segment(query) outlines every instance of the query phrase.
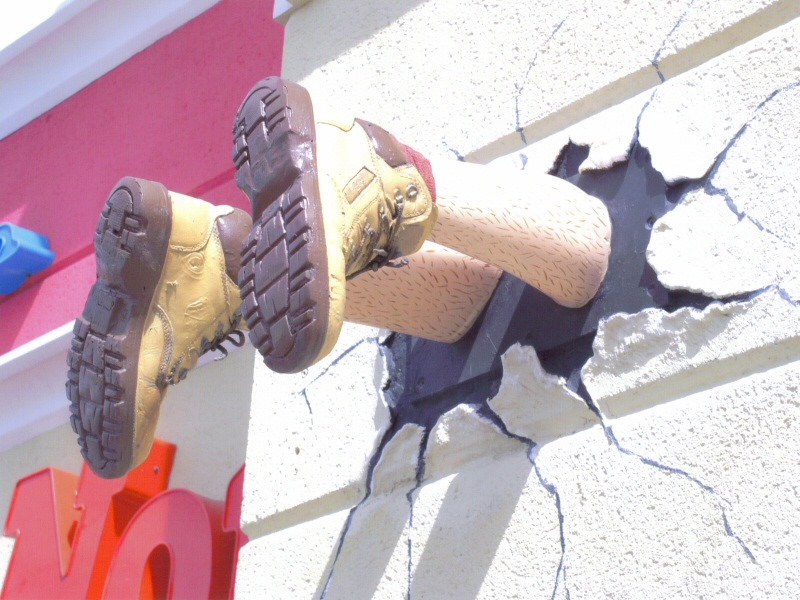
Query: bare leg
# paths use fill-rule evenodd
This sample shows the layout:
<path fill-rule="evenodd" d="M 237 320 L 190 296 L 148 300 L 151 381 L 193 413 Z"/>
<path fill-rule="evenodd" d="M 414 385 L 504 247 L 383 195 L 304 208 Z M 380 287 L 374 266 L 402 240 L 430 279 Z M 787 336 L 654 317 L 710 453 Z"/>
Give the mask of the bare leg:
<path fill-rule="evenodd" d="M 433 243 L 426 243 L 420 251 L 409 256 L 409 264 L 401 268 L 385 268 L 362 274 L 347 282 L 345 320 L 380 327 L 441 342 L 453 342 L 461 338 L 472 325 L 491 296 L 501 273 L 499 269 Z"/>
<path fill-rule="evenodd" d="M 433 241 L 496 266 L 520 278 L 543 292 L 564 306 L 575 307 L 583 306 L 595 295 L 606 272 L 610 247 L 611 225 L 605 205 L 571 184 L 552 176 L 520 172 L 511 169 L 451 161 L 438 161 L 433 164 L 437 191 L 438 219 L 431 235 Z"/>

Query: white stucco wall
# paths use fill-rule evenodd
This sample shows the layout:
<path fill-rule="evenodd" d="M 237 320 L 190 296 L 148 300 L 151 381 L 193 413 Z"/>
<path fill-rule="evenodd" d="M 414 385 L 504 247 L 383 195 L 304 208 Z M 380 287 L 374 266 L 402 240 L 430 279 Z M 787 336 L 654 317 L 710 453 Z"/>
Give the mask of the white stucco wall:
<path fill-rule="evenodd" d="M 238 598 L 738 598 L 799 596 L 800 499 L 796 487 L 800 441 L 800 287 L 796 264 L 800 242 L 800 153 L 796 141 L 800 110 L 800 4 L 795 0 L 547 2 L 450 2 L 446 0 L 314 0 L 293 12 L 287 22 L 283 75 L 306 85 L 315 94 L 382 125 L 422 151 L 480 162 L 500 161 L 546 172 L 568 140 L 593 147 L 583 169 L 603 168 L 624 158 L 636 138 L 667 181 L 701 180 L 703 185 L 688 186 L 677 207 L 655 223 L 646 258 L 666 288 L 695 291 L 722 300 L 705 308 L 612 315 L 601 324 L 582 376 L 593 408 L 542 369 L 533 349 L 515 346 L 505 354 L 501 391 L 489 403 L 497 418 L 490 421 L 466 404 L 447 412 L 430 431 L 410 424 L 393 432 L 381 388 L 386 376 L 379 331 L 350 328 L 330 358 L 298 378 L 275 375 L 255 364 L 242 526 L 252 538 L 239 557 Z M 375 455 L 387 430 L 393 435 Z"/>

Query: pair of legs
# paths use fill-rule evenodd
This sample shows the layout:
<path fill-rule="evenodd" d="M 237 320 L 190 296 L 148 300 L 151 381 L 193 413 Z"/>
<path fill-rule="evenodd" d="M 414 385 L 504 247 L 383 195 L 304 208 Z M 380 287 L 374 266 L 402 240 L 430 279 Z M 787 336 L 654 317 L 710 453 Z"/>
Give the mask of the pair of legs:
<path fill-rule="evenodd" d="M 610 245 L 610 226 L 605 206 L 568 183 L 547 176 L 535 177 L 463 163 L 432 164 L 381 128 L 365 121 L 315 114 L 309 94 L 301 87 L 273 77 L 256 84 L 240 108 L 234 124 L 234 159 L 237 183 L 251 200 L 252 216 L 233 208 L 216 206 L 166 190 L 161 184 L 124 178 L 107 199 L 94 234 L 99 277 L 75 326 L 67 383 L 72 421 L 85 460 L 102 477 L 119 477 L 143 461 L 149 453 L 166 387 L 183 379 L 202 353 L 215 348 L 243 327 L 269 367 L 280 372 L 298 372 L 324 357 L 332 348 L 345 319 L 443 341 L 455 341 L 468 330 L 492 293 L 501 269 L 516 275 L 566 306 L 580 306 L 592 299 L 605 273 Z"/>

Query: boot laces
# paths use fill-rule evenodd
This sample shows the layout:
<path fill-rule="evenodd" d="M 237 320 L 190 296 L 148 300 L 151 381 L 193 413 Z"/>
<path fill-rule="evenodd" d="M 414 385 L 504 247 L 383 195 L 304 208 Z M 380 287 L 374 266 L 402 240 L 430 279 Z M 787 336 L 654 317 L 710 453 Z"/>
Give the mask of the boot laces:
<path fill-rule="evenodd" d="M 209 352 L 218 351 L 223 354 L 213 360 L 217 361 L 223 360 L 228 357 L 229 351 L 224 344 L 228 343 L 234 347 L 242 347 L 245 343 L 246 337 L 243 331 L 239 328 L 242 318 L 241 312 L 238 307 L 233 313 L 231 322 L 227 328 L 224 327 L 222 322 L 219 322 L 217 328 L 214 338 L 209 340 L 203 336 L 200 347 L 200 356 Z"/>
<path fill-rule="evenodd" d="M 203 337 L 200 343 L 200 352 L 198 357 L 213 351 L 219 351 L 223 354 L 213 360 L 217 361 L 225 359 L 229 354 L 229 350 L 222 344 L 229 343 L 236 347 L 242 347 L 245 343 L 246 337 L 243 331 L 238 328 L 242 317 L 239 309 L 233 314 L 233 319 L 226 330 L 222 322 L 219 322 L 214 337 L 210 339 Z M 162 385 L 175 385 L 187 377 L 189 369 L 181 366 L 182 357 L 169 371 L 163 378 L 158 378 Z"/>
<path fill-rule="evenodd" d="M 370 254 L 374 257 L 363 267 L 358 271 L 350 275 L 345 279 L 349 280 L 369 270 L 374 272 L 383 267 L 400 268 L 409 264 L 408 259 L 404 257 L 396 260 L 392 258 L 394 252 L 392 246 L 393 241 L 399 229 L 404 216 L 403 210 L 405 203 L 405 197 L 399 192 L 395 197 L 395 217 L 390 217 L 383 204 L 379 208 L 379 230 L 377 231 L 367 222 L 364 227 L 364 235 L 362 235 L 359 250 L 352 256 L 360 256 L 364 254 Z M 388 241 L 385 248 L 378 248 L 377 246 L 380 240 L 384 235 Z"/>
<path fill-rule="evenodd" d="M 217 351 L 221 352 L 221 356 L 217 357 L 213 360 L 218 361 L 224 360 L 229 355 L 229 351 L 224 344 L 228 343 L 232 346 L 237 348 L 241 347 L 245 344 L 246 338 L 242 330 L 238 329 L 234 329 L 221 336 L 218 335 L 210 341 L 204 340 L 205 346 L 201 343 L 201 355 L 208 352 Z"/>

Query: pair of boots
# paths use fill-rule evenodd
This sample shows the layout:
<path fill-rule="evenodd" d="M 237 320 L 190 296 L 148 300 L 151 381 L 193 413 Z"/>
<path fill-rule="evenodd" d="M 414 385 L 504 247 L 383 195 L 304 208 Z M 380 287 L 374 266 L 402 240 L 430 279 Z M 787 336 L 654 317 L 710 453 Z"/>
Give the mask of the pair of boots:
<path fill-rule="evenodd" d="M 199 356 L 229 340 L 241 346 L 244 328 L 270 368 L 283 373 L 299 372 L 324 357 L 336 343 L 345 315 L 346 280 L 366 271 L 402 264 L 403 257 L 415 253 L 431 235 L 437 219 L 436 193 L 430 163 L 381 128 L 362 120 L 316 119 L 308 91 L 283 79 L 269 78 L 253 87 L 234 119 L 234 158 L 237 185 L 250 198 L 252 214 L 170 192 L 159 184 L 132 178 L 124 178 L 110 194 L 99 219 L 94 240 L 99 277 L 76 324 L 68 362 L 67 394 L 71 402 L 71 421 L 84 457 L 94 472 L 105 478 L 120 477 L 146 459 L 152 445 L 161 404 L 168 385 L 180 382 L 196 364 Z M 599 255 L 585 273 L 579 247 L 562 263 L 545 240 L 541 248 L 522 247 L 555 262 L 529 282 L 557 298 L 565 280 L 579 281 L 586 289 L 578 294 L 582 304 L 594 294 L 605 271 L 610 231 L 604 208 L 599 218 Z M 451 208 L 443 212 L 443 237 L 462 237 L 457 224 L 470 218 Z M 444 176 L 451 189 L 461 186 L 458 174 Z M 484 258 L 489 263 L 497 251 L 490 242 Z M 531 225 L 524 216 L 518 228 L 525 234 Z M 524 264 L 521 251 L 508 263 Z M 464 231 L 475 239 L 480 235 L 468 226 Z M 574 276 L 559 276 L 573 268 Z"/>

